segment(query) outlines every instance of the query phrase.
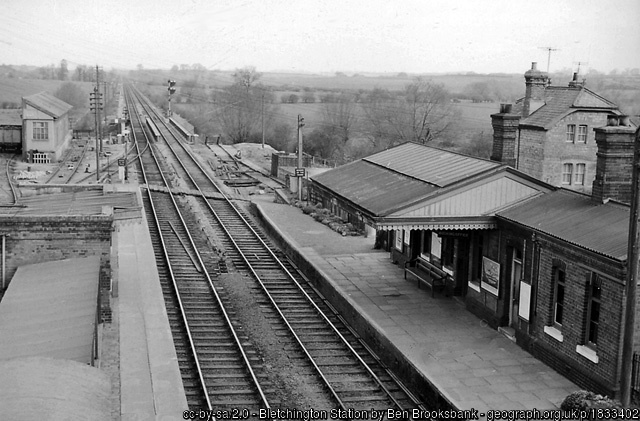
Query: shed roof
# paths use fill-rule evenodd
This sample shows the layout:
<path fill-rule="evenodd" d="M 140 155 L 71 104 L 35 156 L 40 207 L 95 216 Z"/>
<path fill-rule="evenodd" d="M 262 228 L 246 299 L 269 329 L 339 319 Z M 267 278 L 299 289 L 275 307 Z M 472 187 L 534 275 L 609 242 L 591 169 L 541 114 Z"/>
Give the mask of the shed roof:
<path fill-rule="evenodd" d="M 59 118 L 73 108 L 73 106 L 57 98 L 45 91 L 26 97 L 23 97 L 24 103 L 54 118 Z M 28 118 L 28 110 L 25 110 L 25 118 Z"/>
<path fill-rule="evenodd" d="M 511 221 L 606 256 L 622 261 L 626 260 L 627 254 L 628 228 L 630 211 L 628 206 L 612 202 L 604 204 L 593 201 L 590 196 L 564 189 L 561 189 L 532 199 L 496 214 L 500 218 Z"/>
<path fill-rule="evenodd" d="M 38 357 L 20 358 L 0 362 L 0 420 L 14 420 L 25 419 L 59 421 L 80 420 L 109 421 L 113 419 L 111 399 L 111 382 L 107 374 L 99 369 L 82 363 Z"/>
<path fill-rule="evenodd" d="M 0 111 L 0 126 L 22 126 L 22 120 L 21 109 L 4 109 Z"/>
<path fill-rule="evenodd" d="M 0 304 L 0 360 L 29 356 L 38 356 L 78 361 L 86 364 L 92 362 L 93 333 L 96 318 L 100 256 L 84 257 L 20 266 L 13 277 Z"/>
<path fill-rule="evenodd" d="M 43 194 L 21 198 L 20 203 L 22 207 L 0 207 L 0 215 L 8 214 L 17 216 L 36 215 L 99 215 L 103 214 L 103 206 L 112 206 L 115 208 L 122 208 L 131 209 L 140 207 L 137 201 L 136 193 L 126 192 L 122 192 L 104 193 L 98 190 L 90 190 L 86 191 L 66 192 L 57 193 Z"/>

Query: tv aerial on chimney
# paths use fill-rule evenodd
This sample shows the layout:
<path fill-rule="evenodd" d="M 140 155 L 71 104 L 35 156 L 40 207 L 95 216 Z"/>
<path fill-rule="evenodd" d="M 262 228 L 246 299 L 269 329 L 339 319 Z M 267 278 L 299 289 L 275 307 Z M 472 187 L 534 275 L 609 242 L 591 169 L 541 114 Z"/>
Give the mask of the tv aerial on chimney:
<path fill-rule="evenodd" d="M 538 47 L 541 49 L 547 50 L 548 52 L 547 72 L 547 75 L 549 72 L 550 64 L 551 52 L 554 51 L 559 51 L 559 49 L 551 47 Z"/>

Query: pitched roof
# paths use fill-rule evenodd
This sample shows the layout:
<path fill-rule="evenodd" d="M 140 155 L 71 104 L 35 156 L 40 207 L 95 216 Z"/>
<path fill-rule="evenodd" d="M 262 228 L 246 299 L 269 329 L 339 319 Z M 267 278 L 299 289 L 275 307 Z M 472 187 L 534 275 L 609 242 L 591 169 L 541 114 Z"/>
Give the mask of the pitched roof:
<path fill-rule="evenodd" d="M 580 109 L 599 110 L 617 112 L 618 108 L 613 102 L 609 101 L 583 86 L 548 86 L 544 92 L 544 105 L 519 122 L 522 125 L 542 128 L 547 130 L 553 127 L 557 121 L 574 111 Z M 519 106 L 514 109 L 513 112 L 522 112 L 522 102 L 519 102 Z"/>
<path fill-rule="evenodd" d="M 511 221 L 606 256 L 622 261 L 626 260 L 627 252 L 628 230 L 630 211 L 628 206 L 611 202 L 604 204 L 593 201 L 590 196 L 565 189 L 561 189 L 532 199 L 496 214 L 500 218 Z"/>
<path fill-rule="evenodd" d="M 317 183 L 340 195 L 376 216 L 384 216 L 406 203 L 409 198 L 423 197 L 437 190 L 437 186 L 407 176 L 364 160 L 358 160 L 325 172 L 319 175 L 311 177 L 314 183 Z"/>
<path fill-rule="evenodd" d="M 389 169 L 399 173 L 439 187 L 443 187 L 457 182 L 482 172 L 500 167 L 500 163 L 448 151 L 412 142 L 408 142 L 364 158 L 363 160 Z"/>
<path fill-rule="evenodd" d="M 34 108 L 51 116 L 51 117 L 58 118 L 67 113 L 73 106 L 55 97 L 47 92 L 42 92 L 29 96 L 23 98 L 24 102 Z"/>
<path fill-rule="evenodd" d="M 490 217 L 497 210 L 551 188 L 546 184 L 532 179 L 503 164 L 410 142 L 372 155 L 312 177 L 313 184 L 347 200 L 369 216 L 375 218 L 382 224 L 382 218 L 399 219 L 425 220 L 429 218 L 468 217 Z M 481 192 L 487 186 L 495 186 L 491 194 Z"/>

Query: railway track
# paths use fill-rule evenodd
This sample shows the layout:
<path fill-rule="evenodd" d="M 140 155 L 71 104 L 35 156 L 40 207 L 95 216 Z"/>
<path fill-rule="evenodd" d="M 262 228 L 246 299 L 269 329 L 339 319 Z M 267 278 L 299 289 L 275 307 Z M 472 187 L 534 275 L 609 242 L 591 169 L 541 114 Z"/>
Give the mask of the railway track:
<path fill-rule="evenodd" d="M 296 344 L 288 350 L 304 360 L 313 370 L 317 379 L 329 393 L 336 407 L 346 412 L 356 410 L 364 411 L 374 409 L 382 411 L 391 408 L 399 410 L 425 409 L 418 400 L 380 361 L 331 306 L 312 286 L 289 260 L 273 246 L 248 215 L 224 195 L 218 185 L 207 173 L 201 164 L 177 138 L 166 124 L 148 105 L 144 105 L 145 112 L 153 119 L 166 141 L 165 155 L 171 155 L 172 163 L 164 168 L 161 172 L 174 175 L 168 187 L 185 189 L 191 192 L 203 216 L 199 222 L 210 227 L 222 242 L 224 250 L 236 269 L 251 275 L 254 289 L 260 292 L 261 305 L 265 305 L 272 328 Z M 189 277 L 196 277 L 198 264 L 206 274 L 208 270 L 200 258 L 191 258 L 191 265 L 183 255 L 181 268 L 190 268 Z M 169 216 L 167 220 L 157 223 L 158 229 L 171 236 L 170 220 L 175 217 Z M 172 248 L 188 250 L 186 246 L 173 243 Z M 174 238 L 186 234 L 174 229 Z M 195 247 L 188 254 L 199 255 Z M 210 198 L 213 193 L 219 195 L 219 199 Z M 216 290 L 210 279 L 210 289 Z M 208 330 L 203 320 L 201 328 Z M 196 290 L 207 288 L 201 287 L 190 287 Z"/>
<path fill-rule="evenodd" d="M 217 274 L 203 262 L 210 260 L 210 256 L 203 256 L 203 246 L 197 244 L 184 221 L 180 207 L 172 194 L 162 193 L 147 190 L 143 196 L 144 203 L 150 225 L 155 255 L 177 353 L 184 386 L 190 408 L 223 409 L 234 410 L 241 407 L 250 412 L 270 407 L 258 377 L 259 362 L 246 337 L 236 331 L 232 319 L 232 312 L 227 310 L 224 297 L 215 287 L 212 280 Z M 165 175 L 170 170 L 163 161 L 157 159 L 153 148 L 145 148 L 146 152 L 140 154 L 141 174 L 147 184 L 163 184 L 170 187 Z M 139 121 L 133 130 L 135 140 L 146 136 Z"/>
<path fill-rule="evenodd" d="M 71 141 L 72 143 L 70 150 L 65 155 L 62 163 L 60 163 L 50 175 L 45 182 L 45 184 L 55 183 L 56 184 L 68 184 L 77 173 L 79 167 L 83 160 L 89 145 L 89 141 L 74 140 L 76 141 Z"/>

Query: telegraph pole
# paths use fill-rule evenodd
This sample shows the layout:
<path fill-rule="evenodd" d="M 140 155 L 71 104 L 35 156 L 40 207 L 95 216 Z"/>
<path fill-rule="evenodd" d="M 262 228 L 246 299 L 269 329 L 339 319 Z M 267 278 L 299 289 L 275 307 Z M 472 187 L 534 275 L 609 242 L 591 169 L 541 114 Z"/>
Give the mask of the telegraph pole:
<path fill-rule="evenodd" d="M 101 101 L 102 95 L 100 92 L 99 69 L 98 65 L 96 65 L 96 86 L 95 91 L 99 98 L 98 102 L 100 106 L 96 106 L 98 127 L 97 133 L 98 139 L 97 149 L 97 153 L 101 152 L 102 148 L 102 142 L 101 144 L 102 136 L 100 120 L 101 121 L 100 115 L 100 111 L 103 105 Z"/>
<path fill-rule="evenodd" d="M 264 150 L 265 142 L 265 134 L 264 115 L 264 106 L 265 94 L 263 89 L 262 91 L 262 100 L 261 109 L 262 119 L 261 117 L 262 123 L 262 147 Z"/>
<path fill-rule="evenodd" d="M 637 129 L 635 139 L 632 178 L 632 195 L 630 215 L 627 258 L 626 295 L 625 316 L 623 324 L 623 344 L 621 369 L 621 402 L 624 407 L 629 407 L 631 398 L 634 334 L 634 328 L 636 312 L 636 291 L 637 287 L 640 251 L 640 232 L 638 224 L 638 219 L 640 215 L 640 184 L 639 180 L 640 174 L 640 129 Z"/>
<path fill-rule="evenodd" d="M 108 96 L 107 83 L 109 82 L 103 81 L 102 83 L 104 86 L 104 100 L 105 108 L 108 108 L 108 104 L 109 100 Z M 104 124 L 106 127 L 107 123 L 107 113 L 105 110 L 104 117 Z"/>
<path fill-rule="evenodd" d="M 95 122 L 96 142 L 96 181 L 99 182 L 100 176 L 100 168 L 99 163 L 100 147 L 101 143 L 100 138 L 100 110 L 102 107 L 102 94 L 99 89 L 99 84 L 97 83 L 92 93 L 90 93 L 90 98 L 91 110 L 94 111 Z M 98 68 L 96 65 L 96 71 L 98 75 Z"/>
<path fill-rule="evenodd" d="M 303 119 L 299 113 L 298 118 L 298 166 L 296 169 L 296 176 L 298 180 L 298 200 L 302 202 L 302 182 L 304 177 L 303 156 L 303 142 L 302 129 L 304 126 L 304 117 Z"/>

